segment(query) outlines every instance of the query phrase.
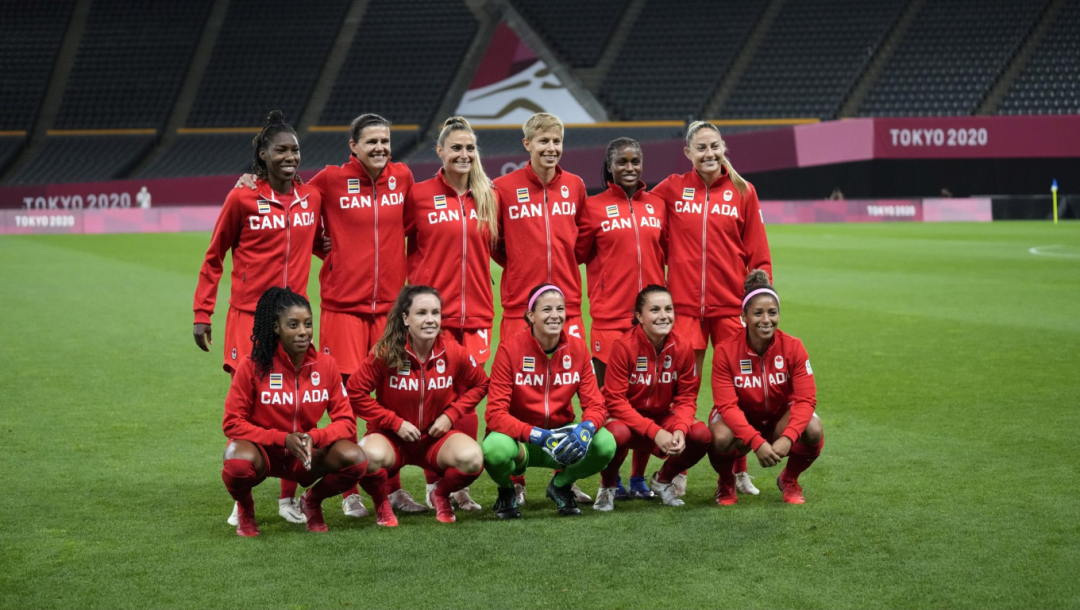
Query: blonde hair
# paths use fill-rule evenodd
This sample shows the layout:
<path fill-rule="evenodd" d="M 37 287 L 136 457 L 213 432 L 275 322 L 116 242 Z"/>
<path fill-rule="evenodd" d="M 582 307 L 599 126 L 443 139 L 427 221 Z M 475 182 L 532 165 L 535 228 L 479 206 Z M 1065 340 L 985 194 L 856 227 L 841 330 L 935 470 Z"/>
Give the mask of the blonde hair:
<path fill-rule="evenodd" d="M 477 144 L 476 156 L 468 176 L 468 186 L 476 203 L 478 219 L 488 230 L 490 243 L 493 247 L 498 241 L 498 202 L 491 182 L 482 168 L 480 152 Z M 475 133 L 466 119 L 460 116 L 453 116 L 445 120 L 437 139 L 437 145 L 441 148 L 450 134 L 456 131 L 464 131 L 472 135 L 476 141 Z"/>
<path fill-rule="evenodd" d="M 732 166 L 726 155 L 726 145 L 721 137 L 719 128 L 711 123 L 699 120 L 690 124 L 687 130 L 685 141 L 687 149 L 689 149 L 691 141 L 695 134 L 699 131 L 704 128 L 710 129 L 715 132 L 720 139 L 721 146 L 724 151 L 721 160 L 721 165 L 727 172 L 732 182 L 741 195 L 745 195 L 748 191 L 748 184 L 735 170 Z"/>
<path fill-rule="evenodd" d="M 524 136 L 526 140 L 531 140 L 536 132 L 556 128 L 561 136 L 564 132 L 564 124 L 558 117 L 552 114 L 541 112 L 533 115 L 524 123 L 523 128 Z"/>

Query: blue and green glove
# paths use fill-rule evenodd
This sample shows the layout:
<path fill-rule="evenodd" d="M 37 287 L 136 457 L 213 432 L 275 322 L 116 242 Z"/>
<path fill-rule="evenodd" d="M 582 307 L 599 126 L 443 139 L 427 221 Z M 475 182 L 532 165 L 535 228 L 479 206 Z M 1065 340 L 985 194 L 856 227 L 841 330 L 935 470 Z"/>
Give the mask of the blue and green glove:
<path fill-rule="evenodd" d="M 544 452 L 553 459 L 558 460 L 554 452 L 561 442 L 565 438 L 572 432 L 573 428 L 569 426 L 565 426 L 554 430 L 550 430 L 537 427 L 533 427 L 529 437 L 529 443 L 541 447 Z"/>
<path fill-rule="evenodd" d="M 568 465 L 574 464 L 584 458 L 592 441 L 596 426 L 590 421 L 585 420 L 576 425 L 568 436 L 562 439 L 553 451 L 553 457 L 561 463 Z"/>

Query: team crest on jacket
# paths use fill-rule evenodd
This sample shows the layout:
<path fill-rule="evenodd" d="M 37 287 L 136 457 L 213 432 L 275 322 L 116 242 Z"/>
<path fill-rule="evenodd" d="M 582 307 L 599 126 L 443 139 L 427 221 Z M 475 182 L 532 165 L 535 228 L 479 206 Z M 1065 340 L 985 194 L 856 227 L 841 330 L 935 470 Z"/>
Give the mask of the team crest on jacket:
<path fill-rule="evenodd" d="M 271 209 L 270 202 L 264 199 L 259 199 L 257 202 L 258 206 L 258 210 L 259 214 L 267 214 L 271 213 Z"/>
<path fill-rule="evenodd" d="M 774 362 L 776 369 L 781 370 L 784 368 L 784 360 L 781 355 L 777 355 L 774 360 Z"/>
<path fill-rule="evenodd" d="M 655 214 L 654 207 L 650 204 L 646 203 L 645 207 L 647 211 L 650 215 Z"/>
<path fill-rule="evenodd" d="M 648 372 L 648 361 L 647 357 L 643 356 L 639 356 L 636 361 L 636 372 Z"/>
<path fill-rule="evenodd" d="M 436 369 L 439 374 L 444 374 L 446 366 L 445 362 L 442 358 L 436 361 Z"/>
<path fill-rule="evenodd" d="M 528 188 L 519 188 L 516 192 L 518 203 L 529 203 L 529 193 Z"/>
<path fill-rule="evenodd" d="M 572 365 L 572 363 L 570 355 L 565 355 L 563 358 L 563 365 L 564 369 L 570 369 Z"/>
<path fill-rule="evenodd" d="M 693 200 L 695 193 L 695 188 L 684 188 L 682 199 L 687 200 Z"/>
<path fill-rule="evenodd" d="M 304 199 L 299 203 L 301 203 L 301 207 L 306 210 L 308 207 L 308 203 L 306 199 Z"/>
<path fill-rule="evenodd" d="M 350 178 L 347 182 L 348 194 L 360 194 L 360 180 L 357 178 Z"/>
<path fill-rule="evenodd" d="M 523 372 L 530 373 L 535 372 L 535 357 L 525 356 L 522 364 Z"/>
<path fill-rule="evenodd" d="M 311 377 L 311 382 L 313 386 L 319 386 L 320 384 L 320 376 L 318 372 L 312 372 Z"/>
<path fill-rule="evenodd" d="M 723 194 L 724 201 L 728 202 L 732 200 L 733 196 L 733 192 L 730 190 L 726 190 Z"/>
<path fill-rule="evenodd" d="M 619 210 L 617 205 L 607 205 L 606 208 L 607 218 L 614 218 L 619 216 Z"/>
<path fill-rule="evenodd" d="M 388 181 L 388 185 L 391 191 L 396 189 L 396 177 L 392 176 L 390 176 Z"/>
<path fill-rule="evenodd" d="M 561 194 L 563 198 L 569 198 L 569 195 L 570 196 L 568 187 L 564 184 L 561 188 Z"/>
<path fill-rule="evenodd" d="M 601 350 L 601 343 L 600 341 L 596 341 L 595 344 L 595 350 L 596 352 L 600 352 Z"/>
<path fill-rule="evenodd" d="M 447 204 L 445 195 L 440 194 L 433 197 L 434 206 L 436 210 L 443 210 L 447 208 Z"/>
<path fill-rule="evenodd" d="M 283 374 L 275 374 L 271 373 L 270 376 L 270 390 L 281 390 L 283 387 Z"/>
<path fill-rule="evenodd" d="M 744 375 L 752 374 L 753 370 L 751 360 L 746 359 L 744 360 L 740 360 L 740 373 Z"/>
<path fill-rule="evenodd" d="M 667 354 L 664 358 L 664 363 L 663 365 L 665 369 L 670 369 L 672 365 L 672 356 Z"/>
<path fill-rule="evenodd" d="M 323 350 L 325 354 L 330 354 L 330 349 L 328 346 L 324 346 Z"/>
<path fill-rule="evenodd" d="M 234 360 L 238 359 L 237 358 L 238 352 L 237 354 L 237 349 L 234 347 L 232 350 L 231 354 L 231 358 Z"/>

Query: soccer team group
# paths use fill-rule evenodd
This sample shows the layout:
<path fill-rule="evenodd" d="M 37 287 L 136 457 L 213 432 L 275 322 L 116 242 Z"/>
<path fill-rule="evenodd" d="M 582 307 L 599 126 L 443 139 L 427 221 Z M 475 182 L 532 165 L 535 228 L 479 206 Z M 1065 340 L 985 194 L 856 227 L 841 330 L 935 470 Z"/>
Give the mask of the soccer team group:
<path fill-rule="evenodd" d="M 345 515 L 367 517 L 360 487 L 371 497 L 378 525 L 397 526 L 395 511 L 434 511 L 439 522 L 455 522 L 455 510 L 480 510 L 468 488 L 485 470 L 499 489 L 493 510 L 502 519 L 520 518 L 528 467 L 554 471 L 545 489 L 561 515 L 580 514 L 579 503 L 592 501 L 574 482 L 600 472 L 601 485 L 592 508 L 610 512 L 618 499 L 659 497 L 665 506 L 682 506 L 687 470 L 707 455 L 718 476 L 716 503 L 737 504 L 739 493 L 758 493 L 746 472 L 746 454 L 753 451 L 764 468 L 787 462 L 776 481 L 785 503 L 804 503 L 799 477 L 820 454 L 824 440 L 811 364 L 801 341 L 778 330 L 780 297 L 771 285 L 771 257 L 756 192 L 730 165 L 718 128 L 704 121 L 689 125 L 684 153 L 694 167 L 647 190 L 642 180 L 642 149 L 633 139 L 619 138 L 608 144 L 602 170 L 607 190 L 590 198 L 580 177 L 560 169 L 564 124 L 550 113 L 535 114 L 522 126 L 529 164 L 491 182 L 483 171 L 475 131 L 459 116 L 445 121 L 435 147 L 444 167 L 432 178 L 416 184 L 408 167 L 391 161 L 391 123 L 376 114 L 363 114 L 351 123 L 348 163 L 325 168 L 306 184 L 298 178 L 300 151 L 295 131 L 276 110 L 254 141 L 253 174 L 242 176 L 225 201 L 200 272 L 194 303 L 194 340 L 205 351 L 212 342 L 211 319 L 225 255 L 232 250 L 231 298 L 224 333 L 224 368 L 233 376 L 224 411 L 225 451 L 221 478 L 236 504 L 229 520 L 241 537 L 259 535 L 251 490 L 269 476 L 281 479 L 280 515 L 313 531 L 326 531 L 322 501 L 342 494 Z M 706 423 L 696 419 L 703 358 L 710 340 L 714 347 L 711 377 L 714 407 Z M 319 348 L 314 345 L 312 309 L 305 295 L 312 255 L 321 258 Z M 502 266 L 500 338 L 488 376 L 494 313 L 490 260 Z M 401 488 L 399 472 L 406 465 L 423 467 L 427 481 L 426 507 Z M 585 337 L 579 264 L 586 265 L 591 326 Z M 634 452 L 629 490 L 618 473 L 631 448 Z M 486 435 L 479 439 L 476 407 L 486 396 Z M 663 467 L 645 479 L 650 454 L 664 458 Z M 366 433 L 358 439 L 357 419 L 366 422 Z"/>

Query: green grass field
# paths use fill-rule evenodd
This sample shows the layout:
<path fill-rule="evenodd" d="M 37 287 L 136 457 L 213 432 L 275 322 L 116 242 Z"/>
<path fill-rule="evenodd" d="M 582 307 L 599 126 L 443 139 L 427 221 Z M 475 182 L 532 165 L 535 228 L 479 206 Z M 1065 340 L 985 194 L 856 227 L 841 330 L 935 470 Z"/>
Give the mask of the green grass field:
<path fill-rule="evenodd" d="M 92 608 L 374 607 L 395 608 L 716 608 L 721 607 L 1080 608 L 1080 462 L 1074 445 L 1080 425 L 1080 223 L 1032 223 L 773 226 L 768 230 L 783 304 L 781 327 L 804 340 L 813 361 L 827 441 L 822 457 L 802 478 L 808 504 L 783 506 L 771 471 L 749 464 L 762 494 L 721 510 L 712 501 L 715 477 L 706 461 L 691 471 L 687 506 L 674 509 L 640 501 L 619 504 L 614 513 L 560 519 L 541 493 L 547 479 L 533 474 L 523 520 L 500 523 L 489 510 L 495 491 L 486 475 L 472 489 L 486 511 L 460 514 L 456 525 L 438 524 L 432 515 L 404 516 L 391 531 L 344 517 L 334 500 L 325 505 L 330 534 L 315 535 L 276 516 L 276 480 L 255 490 L 262 537 L 241 540 L 224 521 L 232 505 L 220 479 L 222 403 L 230 380 L 220 367 L 227 283 L 223 283 L 215 323 L 219 340 L 211 356 L 198 351 L 191 338 L 191 300 L 208 234 L 0 237 L 0 356 L 0 462 L 6 515 L 0 526 L 0 608 Z M 422 474 L 406 469 L 405 485 L 420 497 Z M 707 382 L 698 401 L 701 418 L 712 406 Z M 581 484 L 592 495 L 596 478 Z"/>

